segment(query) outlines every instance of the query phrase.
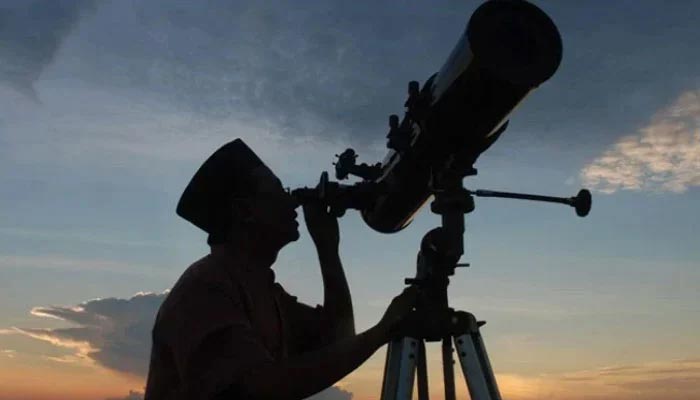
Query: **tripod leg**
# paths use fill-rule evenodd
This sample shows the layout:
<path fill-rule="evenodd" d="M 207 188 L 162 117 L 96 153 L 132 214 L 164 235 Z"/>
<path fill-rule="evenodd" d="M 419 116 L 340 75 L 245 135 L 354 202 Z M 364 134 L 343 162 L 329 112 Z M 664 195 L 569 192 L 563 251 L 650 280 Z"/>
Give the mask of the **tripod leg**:
<path fill-rule="evenodd" d="M 490 364 L 483 341 L 478 329 L 477 328 L 471 332 L 455 337 L 455 344 L 464 376 L 467 382 L 470 394 L 471 400 L 501 400 L 495 377 Z"/>
<path fill-rule="evenodd" d="M 415 375 L 416 364 L 419 352 L 418 346 L 419 340 L 411 338 L 393 339 L 388 345 L 382 389 L 381 400 L 411 400 L 413 391 L 413 386 Z"/>
<path fill-rule="evenodd" d="M 450 336 L 443 338 L 442 343 L 443 372 L 445 395 L 445 400 L 455 400 L 455 391 L 454 372 L 452 352 L 453 350 Z"/>
<path fill-rule="evenodd" d="M 419 341 L 418 355 L 417 370 L 417 374 L 418 400 L 429 400 L 428 383 L 426 352 L 425 345 L 425 341 Z"/>

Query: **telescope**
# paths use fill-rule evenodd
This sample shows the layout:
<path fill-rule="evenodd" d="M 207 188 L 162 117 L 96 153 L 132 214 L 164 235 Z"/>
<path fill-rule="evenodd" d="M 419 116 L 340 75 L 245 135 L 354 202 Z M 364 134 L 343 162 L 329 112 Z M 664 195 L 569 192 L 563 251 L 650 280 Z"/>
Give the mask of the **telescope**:
<path fill-rule="evenodd" d="M 382 233 L 395 233 L 405 228 L 424 205 L 432 198 L 431 211 L 441 216 L 441 226 L 426 233 L 421 243 L 415 277 L 406 279 L 404 283 L 418 286 L 418 299 L 414 309 L 388 345 L 381 396 L 381 400 L 411 400 L 417 370 L 418 400 L 428 400 L 428 390 L 425 341 L 442 341 L 443 377 L 446 400 L 456 400 L 453 360 L 458 359 L 472 400 L 502 400 L 480 330 L 485 321 L 477 321 L 473 314 L 449 308 L 447 291 L 450 278 L 457 267 L 470 266 L 459 261 L 464 252 L 465 215 L 475 209 L 473 196 L 521 199 L 565 204 L 574 208 L 578 216 L 585 217 L 591 209 L 591 193 L 584 188 L 574 197 L 557 197 L 486 190 L 467 190 L 462 180 L 477 173 L 474 163 L 507 129 L 511 113 L 526 97 L 555 73 L 562 59 L 562 42 L 556 26 L 543 11 L 524 0 L 490 0 L 479 6 L 470 19 L 463 34 L 442 67 L 421 85 L 416 81 L 409 82 L 404 116 L 390 115 L 387 139 L 388 152 L 382 162 L 357 164 L 358 155 L 351 148 L 336 156 L 335 173 L 337 180 L 346 180 L 351 174 L 363 180 L 351 185 L 331 181 L 325 171 L 316 187 L 295 189 L 292 193 L 299 203 L 321 203 L 335 216 L 342 216 L 347 209 L 357 209 L 368 226 Z"/>
<path fill-rule="evenodd" d="M 388 152 L 382 161 L 371 165 L 356 163 L 357 154 L 351 148 L 340 154 L 335 165 L 336 179 L 343 180 L 354 174 L 364 180 L 353 185 L 345 185 L 330 181 L 324 172 L 316 189 L 301 188 L 291 192 L 300 203 L 323 202 L 336 216 L 342 216 L 347 208 L 358 209 L 368 226 L 381 233 L 395 233 L 405 228 L 424 205 L 439 189 L 445 176 L 466 177 L 477 173 L 474 164 L 479 155 L 486 150 L 501 136 L 508 126 L 510 114 L 527 96 L 556 72 L 562 57 L 562 42 L 556 26 L 546 14 L 534 5 L 522 0 L 492 0 L 484 3 L 474 12 L 456 45 L 439 71 L 428 78 L 422 86 L 416 80 L 409 83 L 404 117 L 399 121 L 397 114 L 389 117 Z M 482 190 L 468 193 L 478 196 L 520 198 L 563 203 L 575 207 L 579 216 L 585 216 L 590 209 L 591 193 L 584 189 L 574 198 L 559 198 Z"/>

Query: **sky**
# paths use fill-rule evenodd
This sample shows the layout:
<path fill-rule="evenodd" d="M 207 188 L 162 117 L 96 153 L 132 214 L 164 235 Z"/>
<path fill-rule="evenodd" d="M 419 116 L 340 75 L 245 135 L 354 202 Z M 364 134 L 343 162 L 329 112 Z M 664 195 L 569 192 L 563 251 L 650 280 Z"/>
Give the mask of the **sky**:
<path fill-rule="evenodd" d="M 134 400 L 142 398 L 153 318 L 164 296 L 185 268 L 208 252 L 205 234 L 175 215 L 176 202 L 195 170 L 208 155 L 228 141 L 242 137 L 289 187 L 314 186 L 321 172 L 332 168 L 333 155 L 353 146 L 366 163 L 384 158 L 387 115 L 401 112 L 408 80 L 423 81 L 442 66 L 480 1 L 303 1 L 57 0 L 0 0 L 0 400 Z M 488 322 L 481 330 L 505 400 L 653 399 L 700 400 L 700 211 L 700 104 L 699 1 L 535 1 L 556 22 L 565 52 L 558 72 L 531 94 L 513 114 L 507 132 L 476 162 L 479 174 L 464 181 L 468 188 L 573 196 L 582 186 L 594 193 L 592 214 L 582 220 L 569 207 L 511 200 L 476 198 L 476 210 L 467 216 L 464 261 L 472 264 L 450 279 L 450 304 Z M 390 235 L 373 232 L 354 211 L 341 218 L 341 253 L 352 294 L 359 331 L 373 326 L 415 268 L 415 258 L 422 235 L 440 222 L 426 207 L 406 230 Z M 322 286 L 316 253 L 302 222 L 300 240 L 283 249 L 274 267 L 278 280 L 300 300 L 313 305 L 322 302 Z M 385 348 L 316 399 L 379 399 Z M 430 384 L 435 398 L 442 398 L 439 346 L 429 343 Z M 458 378 L 458 394 L 466 396 L 465 384 Z"/>

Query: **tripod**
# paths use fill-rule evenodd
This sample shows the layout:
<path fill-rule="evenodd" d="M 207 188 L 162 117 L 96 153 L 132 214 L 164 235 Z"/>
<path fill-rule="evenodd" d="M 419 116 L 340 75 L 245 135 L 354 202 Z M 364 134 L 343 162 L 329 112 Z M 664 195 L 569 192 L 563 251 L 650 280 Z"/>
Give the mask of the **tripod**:
<path fill-rule="evenodd" d="M 412 399 L 415 376 L 417 368 L 418 396 L 420 400 L 428 400 L 428 384 L 425 345 L 425 341 L 442 341 L 442 353 L 445 400 L 455 400 L 455 390 L 453 350 L 453 342 L 472 400 L 501 400 L 500 395 L 479 329 L 485 322 L 479 322 L 471 313 L 453 310 L 448 304 L 447 288 L 449 284 L 449 276 L 453 275 L 456 267 L 469 266 L 458 262 L 463 253 L 464 215 L 474 210 L 474 202 L 470 192 L 463 187 L 461 175 L 441 180 L 444 185 L 444 190 L 437 191 L 430 210 L 441 215 L 443 225 L 430 231 L 423 237 L 418 255 L 416 278 L 405 279 L 407 284 L 417 285 L 420 289 L 416 308 L 399 329 L 404 337 L 393 339 L 388 345 L 381 396 L 382 400 Z"/>

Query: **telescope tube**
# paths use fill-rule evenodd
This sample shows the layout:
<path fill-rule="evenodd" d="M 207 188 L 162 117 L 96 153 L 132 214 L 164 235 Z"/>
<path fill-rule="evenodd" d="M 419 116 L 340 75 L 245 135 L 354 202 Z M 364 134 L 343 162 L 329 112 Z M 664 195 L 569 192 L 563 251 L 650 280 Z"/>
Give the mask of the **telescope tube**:
<path fill-rule="evenodd" d="M 524 0 L 492 0 L 484 3 L 473 13 L 463 34 L 439 72 L 428 79 L 421 90 L 421 98 L 426 99 L 426 108 L 418 117 L 409 121 L 412 132 L 412 143 L 410 149 L 402 155 L 390 150 L 382 164 L 382 174 L 375 182 L 384 184 L 389 190 L 377 199 L 372 206 L 362 210 L 363 219 L 371 228 L 384 233 L 394 233 L 406 227 L 418 211 L 431 197 L 430 179 L 432 175 L 449 170 L 467 175 L 479 154 L 488 148 L 505 129 L 508 116 L 529 93 L 552 76 L 559 66 L 562 55 L 561 37 L 554 23 L 542 10 Z"/>

